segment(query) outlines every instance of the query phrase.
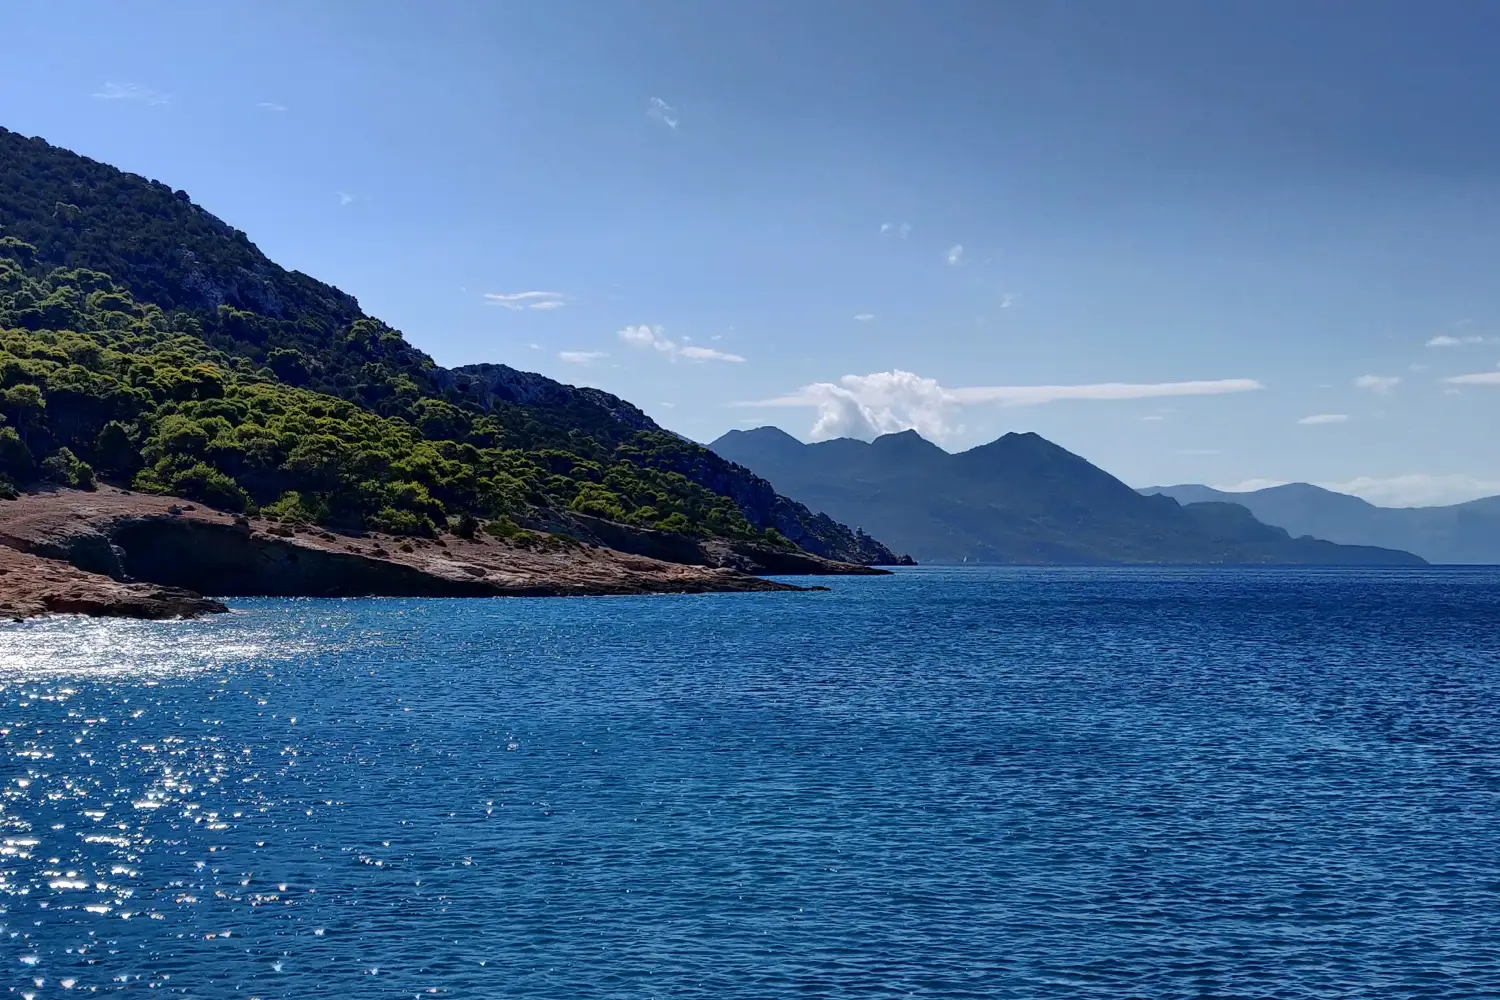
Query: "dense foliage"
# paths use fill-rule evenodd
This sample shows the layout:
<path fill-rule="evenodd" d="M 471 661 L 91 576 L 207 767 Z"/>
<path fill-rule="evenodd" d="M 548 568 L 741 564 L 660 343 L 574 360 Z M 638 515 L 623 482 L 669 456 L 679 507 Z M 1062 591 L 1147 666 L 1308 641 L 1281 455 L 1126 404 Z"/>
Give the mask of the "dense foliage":
<path fill-rule="evenodd" d="M 559 523 L 571 512 L 688 533 L 794 542 L 821 554 L 873 562 L 891 555 L 877 543 L 776 494 L 769 484 L 697 445 L 661 429 L 635 407 L 598 390 L 579 389 L 493 364 L 446 371 L 335 288 L 272 263 L 243 235 L 193 204 L 184 193 L 0 128 L 0 475 L 16 482 L 42 477 L 87 486 L 97 476 L 230 509 L 262 508 L 279 517 L 424 534 L 461 515 Z"/>
<path fill-rule="evenodd" d="M 59 269 L 37 279 L 26 274 L 21 261 L 34 253 L 30 246 L 5 237 L 0 249 L 0 472 L 15 482 L 40 477 L 87 488 L 99 474 L 234 511 L 260 506 L 281 517 L 423 534 L 463 511 L 490 517 L 576 511 L 634 524 L 739 537 L 758 536 L 731 500 L 650 463 L 656 452 L 682 448 L 681 441 L 661 431 L 637 431 L 603 463 L 558 448 L 504 448 L 506 433 L 491 414 L 463 420 L 460 439 L 432 439 L 403 417 L 380 416 L 349 401 L 281 383 L 270 368 L 217 351 L 197 335 L 194 317 L 139 303 L 99 271 Z"/>

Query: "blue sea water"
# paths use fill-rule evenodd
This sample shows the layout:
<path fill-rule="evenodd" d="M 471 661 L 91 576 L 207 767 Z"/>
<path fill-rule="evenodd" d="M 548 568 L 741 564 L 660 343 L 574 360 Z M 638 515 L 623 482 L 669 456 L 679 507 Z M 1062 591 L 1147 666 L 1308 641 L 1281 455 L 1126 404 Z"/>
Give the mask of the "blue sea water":
<path fill-rule="evenodd" d="M 832 580 L 832 593 L 499 601 L 237 601 L 232 615 L 188 624 L 50 620 L 0 626 L 0 994 L 37 998 L 90 992 L 193 997 L 907 997 L 943 998 L 1472 997 L 1500 995 L 1500 571 L 917 570 L 890 578 Z"/>

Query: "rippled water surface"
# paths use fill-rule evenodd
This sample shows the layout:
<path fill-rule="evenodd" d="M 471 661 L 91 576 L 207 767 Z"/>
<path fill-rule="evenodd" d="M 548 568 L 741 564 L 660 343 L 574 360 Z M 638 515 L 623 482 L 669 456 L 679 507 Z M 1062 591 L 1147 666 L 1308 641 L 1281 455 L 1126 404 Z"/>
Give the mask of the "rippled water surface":
<path fill-rule="evenodd" d="M 834 580 L 832 593 L 530 601 L 240 601 L 235 614 L 193 624 L 51 620 L 0 626 L 0 994 L 47 998 L 85 991 L 204 997 L 1246 997 L 1471 997 L 1500 995 L 1500 572 L 972 571 L 915 569 L 890 579 Z"/>

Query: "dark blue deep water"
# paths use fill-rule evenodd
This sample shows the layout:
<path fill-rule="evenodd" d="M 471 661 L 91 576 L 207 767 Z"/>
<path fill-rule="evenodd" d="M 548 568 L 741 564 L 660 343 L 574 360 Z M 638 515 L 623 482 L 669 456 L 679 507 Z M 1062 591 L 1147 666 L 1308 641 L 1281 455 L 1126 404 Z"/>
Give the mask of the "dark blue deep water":
<path fill-rule="evenodd" d="M 1500 572 L 916 570 L 887 579 L 833 580 L 833 593 L 531 601 L 239 601 L 234 615 L 191 624 L 55 620 L 0 626 L 0 995 L 56 997 L 88 992 L 194 997 L 765 998 L 796 996 L 961 998 L 1472 997 L 1500 995 Z"/>

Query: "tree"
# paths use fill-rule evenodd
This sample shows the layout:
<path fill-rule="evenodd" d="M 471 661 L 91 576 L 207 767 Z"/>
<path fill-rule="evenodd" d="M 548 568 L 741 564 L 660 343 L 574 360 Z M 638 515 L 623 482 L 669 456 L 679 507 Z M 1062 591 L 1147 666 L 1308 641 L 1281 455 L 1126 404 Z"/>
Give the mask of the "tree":
<path fill-rule="evenodd" d="M 13 427 L 0 426 L 0 474 L 14 482 L 23 484 L 31 480 L 34 474 L 35 466 L 34 457 L 30 449 Z"/>
<path fill-rule="evenodd" d="M 127 427 L 121 422 L 112 420 L 105 424 L 95 440 L 94 456 L 97 467 L 106 474 L 127 478 L 132 475 L 140 465 L 140 455 Z"/>

